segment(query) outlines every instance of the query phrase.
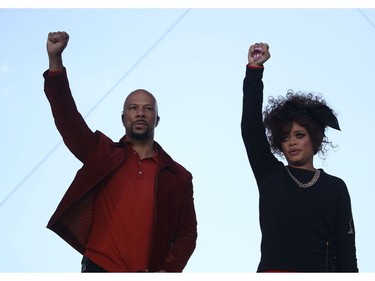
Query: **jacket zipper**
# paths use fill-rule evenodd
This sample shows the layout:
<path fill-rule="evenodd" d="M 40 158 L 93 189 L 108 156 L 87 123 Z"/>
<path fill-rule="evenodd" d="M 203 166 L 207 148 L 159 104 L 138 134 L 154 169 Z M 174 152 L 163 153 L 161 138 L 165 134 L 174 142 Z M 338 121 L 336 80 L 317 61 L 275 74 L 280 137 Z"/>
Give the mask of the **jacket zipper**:
<path fill-rule="evenodd" d="M 327 240 L 326 245 L 326 263 L 325 268 L 326 266 L 326 272 L 328 272 L 328 266 L 329 252 L 329 243 Z"/>
<path fill-rule="evenodd" d="M 155 227 L 157 215 L 157 202 L 156 198 L 158 187 L 158 177 L 162 168 L 161 168 L 157 170 L 155 177 L 154 195 L 153 220 L 152 225 L 152 229 L 150 243 L 149 251 L 148 256 L 148 260 L 147 267 L 144 272 L 148 272 L 149 270 L 150 265 L 151 261 L 151 256 L 153 247 L 155 230 L 156 227 Z"/>

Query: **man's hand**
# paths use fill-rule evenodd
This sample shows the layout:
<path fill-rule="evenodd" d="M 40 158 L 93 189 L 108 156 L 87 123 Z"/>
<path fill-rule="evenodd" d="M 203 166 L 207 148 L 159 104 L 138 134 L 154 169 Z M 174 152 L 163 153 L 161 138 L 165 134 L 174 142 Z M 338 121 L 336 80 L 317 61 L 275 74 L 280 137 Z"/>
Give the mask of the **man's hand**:
<path fill-rule="evenodd" d="M 269 47 L 267 43 L 262 43 L 260 42 L 250 46 L 248 54 L 248 61 L 249 65 L 256 66 L 261 66 L 270 58 Z"/>
<path fill-rule="evenodd" d="M 47 51 L 49 58 L 49 70 L 52 71 L 58 71 L 63 69 L 62 57 L 62 53 L 66 47 L 68 43 L 69 39 L 69 37 L 68 33 L 58 31 L 60 32 L 51 32 L 48 34 L 47 45 Z"/>
<path fill-rule="evenodd" d="M 69 40 L 69 36 L 66 32 L 62 32 L 58 31 L 60 32 L 51 32 L 48 34 L 47 45 L 47 51 L 50 56 L 59 55 L 61 55 L 63 51 L 67 45 Z"/>

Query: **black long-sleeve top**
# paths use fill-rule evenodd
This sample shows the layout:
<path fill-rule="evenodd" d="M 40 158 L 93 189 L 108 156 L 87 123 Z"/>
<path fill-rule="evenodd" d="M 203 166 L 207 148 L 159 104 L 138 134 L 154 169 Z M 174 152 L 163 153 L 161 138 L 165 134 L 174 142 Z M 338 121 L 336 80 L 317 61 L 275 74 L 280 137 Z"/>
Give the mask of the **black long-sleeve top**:
<path fill-rule="evenodd" d="M 247 67 L 243 87 L 243 110 L 241 126 L 242 135 L 249 161 L 257 183 L 259 192 L 259 203 L 260 225 L 262 234 L 261 249 L 261 258 L 257 272 L 270 271 L 315 272 L 358 272 L 356 255 L 354 226 L 352 215 L 350 198 L 345 182 L 339 178 L 328 174 L 321 169 L 321 174 L 317 182 L 309 188 L 301 188 L 293 181 L 287 172 L 283 163 L 272 154 L 265 132 L 262 116 L 263 90 L 263 68 L 253 68 Z M 308 182 L 313 176 L 313 172 L 301 169 L 290 168 L 293 175 L 301 182 Z"/>

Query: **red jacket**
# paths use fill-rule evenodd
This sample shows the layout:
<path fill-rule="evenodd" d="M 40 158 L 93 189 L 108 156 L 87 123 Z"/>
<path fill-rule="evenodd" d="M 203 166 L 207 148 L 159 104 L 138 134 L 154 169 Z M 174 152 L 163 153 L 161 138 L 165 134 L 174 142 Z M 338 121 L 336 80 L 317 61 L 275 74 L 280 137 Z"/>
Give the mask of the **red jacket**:
<path fill-rule="evenodd" d="M 61 74 L 49 75 L 47 70 L 43 75 L 45 79 L 44 90 L 50 103 L 56 126 L 62 136 L 64 142 L 69 149 L 83 164 L 82 168 L 78 171 L 74 179 L 48 223 L 48 227 L 83 255 L 90 230 L 92 220 L 93 200 L 94 190 L 121 165 L 128 156 L 126 152 L 124 137 L 118 142 L 114 142 L 100 131 L 92 132 L 77 109 L 70 90 L 66 69 Z M 148 270 L 152 272 L 161 269 L 172 272 L 181 272 L 187 263 L 195 248 L 197 236 L 197 224 L 193 198 L 192 176 L 189 172 L 176 162 L 155 142 L 157 148 L 159 152 L 159 164 L 155 189 L 155 205 L 152 236 Z"/>

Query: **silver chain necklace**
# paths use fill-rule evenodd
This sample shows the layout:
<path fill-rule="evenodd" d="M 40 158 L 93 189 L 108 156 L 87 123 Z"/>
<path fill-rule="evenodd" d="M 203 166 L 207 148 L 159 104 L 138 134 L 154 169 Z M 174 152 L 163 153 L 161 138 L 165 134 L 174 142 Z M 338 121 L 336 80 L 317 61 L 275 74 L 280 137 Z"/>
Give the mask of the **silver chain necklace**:
<path fill-rule="evenodd" d="M 315 184 L 319 178 L 320 176 L 320 171 L 319 169 L 315 169 L 315 171 L 314 175 L 310 181 L 306 183 L 302 183 L 297 179 L 293 176 L 288 167 L 287 166 L 285 167 L 287 171 L 290 176 L 299 187 L 304 188 L 308 188 Z"/>

